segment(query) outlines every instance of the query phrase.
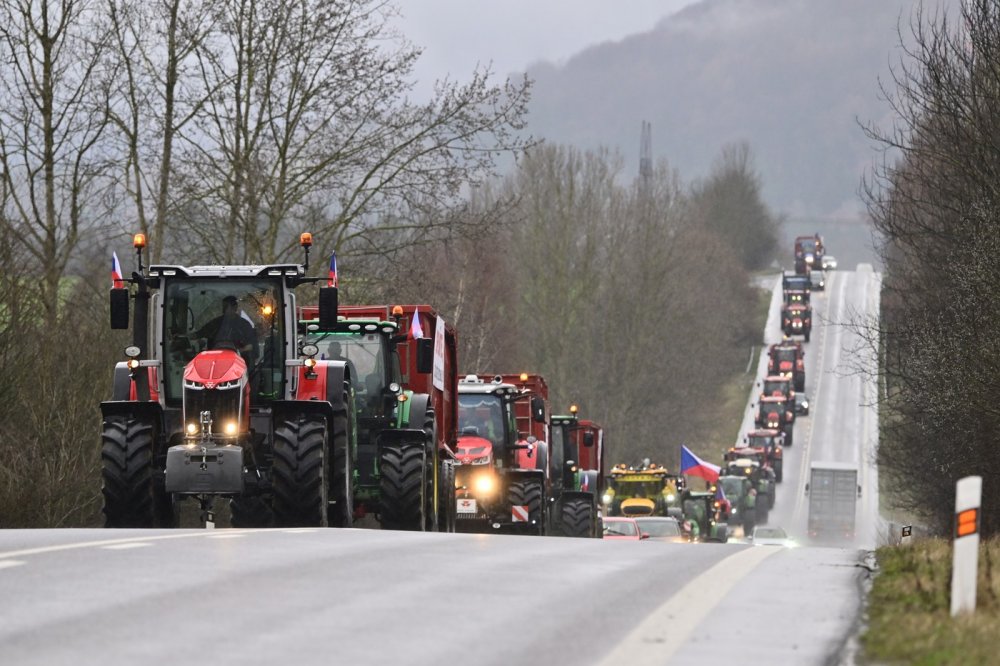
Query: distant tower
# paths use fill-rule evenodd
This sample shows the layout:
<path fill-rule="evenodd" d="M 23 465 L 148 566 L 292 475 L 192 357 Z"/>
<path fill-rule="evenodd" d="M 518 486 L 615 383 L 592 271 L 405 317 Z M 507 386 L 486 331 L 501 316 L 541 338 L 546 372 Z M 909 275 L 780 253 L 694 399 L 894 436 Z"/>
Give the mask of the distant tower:
<path fill-rule="evenodd" d="M 644 185 L 648 184 L 652 177 L 651 131 L 651 123 L 643 120 L 641 127 L 641 137 L 639 171 L 639 175 Z"/>

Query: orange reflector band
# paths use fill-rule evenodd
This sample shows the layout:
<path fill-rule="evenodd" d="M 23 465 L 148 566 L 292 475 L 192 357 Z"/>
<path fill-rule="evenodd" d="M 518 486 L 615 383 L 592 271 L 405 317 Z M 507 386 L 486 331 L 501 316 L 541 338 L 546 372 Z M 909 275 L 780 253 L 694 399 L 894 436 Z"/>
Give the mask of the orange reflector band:
<path fill-rule="evenodd" d="M 956 531 L 956 537 L 969 536 L 978 533 L 978 509 L 968 509 L 957 514 Z"/>

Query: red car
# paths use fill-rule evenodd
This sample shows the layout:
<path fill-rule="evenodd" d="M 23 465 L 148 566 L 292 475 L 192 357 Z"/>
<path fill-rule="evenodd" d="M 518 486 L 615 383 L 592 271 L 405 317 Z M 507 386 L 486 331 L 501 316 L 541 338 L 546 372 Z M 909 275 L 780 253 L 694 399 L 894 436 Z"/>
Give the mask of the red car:
<path fill-rule="evenodd" d="M 603 520 L 603 538 L 611 540 L 640 540 L 649 538 L 649 534 L 642 532 L 637 522 L 634 518 L 620 517 L 605 517 Z"/>

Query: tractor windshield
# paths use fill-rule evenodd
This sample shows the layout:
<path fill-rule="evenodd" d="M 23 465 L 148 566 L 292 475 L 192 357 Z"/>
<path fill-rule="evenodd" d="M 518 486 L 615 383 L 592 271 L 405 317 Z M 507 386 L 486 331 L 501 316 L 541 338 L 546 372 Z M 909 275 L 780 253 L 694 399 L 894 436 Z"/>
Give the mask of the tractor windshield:
<path fill-rule="evenodd" d="M 386 358 L 386 337 L 378 333 L 311 333 L 305 341 L 316 344 L 320 351 L 319 358 L 324 359 L 346 361 L 351 370 L 352 380 L 357 396 L 357 402 L 362 416 L 376 416 L 384 403 L 384 391 L 387 385 Z"/>
<path fill-rule="evenodd" d="M 794 362 L 797 358 L 797 351 L 794 349 L 780 349 L 775 350 L 774 357 L 777 362 L 789 361 Z"/>
<path fill-rule="evenodd" d="M 163 377 L 167 403 L 179 404 L 182 397 L 183 374 L 186 365 L 201 351 L 213 348 L 236 349 L 246 361 L 251 389 L 251 404 L 281 397 L 284 383 L 284 351 L 285 335 L 283 317 L 282 284 L 279 280 L 197 279 L 176 278 L 170 281 L 165 290 L 163 308 Z"/>
<path fill-rule="evenodd" d="M 723 488 L 725 494 L 728 498 L 733 499 L 741 497 L 744 491 L 744 480 L 742 477 L 732 476 L 730 477 L 720 477 L 719 482 Z"/>
<path fill-rule="evenodd" d="M 790 383 L 789 379 L 784 379 L 780 380 L 765 380 L 763 387 L 763 391 L 764 395 L 780 395 L 787 396 L 789 391 Z"/>
<path fill-rule="evenodd" d="M 459 434 L 473 435 L 487 439 L 493 444 L 495 451 L 503 447 L 505 436 L 503 413 L 503 405 L 499 396 L 491 394 L 461 394 L 459 398 L 459 407 L 458 424 Z"/>

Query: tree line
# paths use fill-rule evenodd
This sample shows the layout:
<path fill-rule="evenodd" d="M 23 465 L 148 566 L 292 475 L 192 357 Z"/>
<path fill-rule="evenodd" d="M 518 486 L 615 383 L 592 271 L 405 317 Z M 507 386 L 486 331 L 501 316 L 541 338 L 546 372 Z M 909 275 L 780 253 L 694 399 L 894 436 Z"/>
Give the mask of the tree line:
<path fill-rule="evenodd" d="M 711 175 L 688 187 L 664 164 L 647 180 L 630 182 L 616 154 L 537 144 L 526 132 L 529 80 L 495 81 L 489 69 L 476 69 L 467 80 L 441 80 L 429 102 L 410 99 L 412 68 L 421 51 L 392 29 L 395 7 L 383 0 L 0 0 L 0 52 L 9 64 L 0 76 L 0 387 L 0 526 L 74 526 L 99 524 L 99 402 L 109 396 L 111 371 L 129 337 L 107 329 L 110 250 L 118 247 L 126 274 L 135 264 L 124 252 L 132 232 L 146 233 L 153 261 L 165 263 L 263 263 L 296 259 L 298 233 L 313 232 L 319 257 L 338 251 L 346 302 L 414 300 L 435 303 L 461 330 L 463 372 L 531 368 L 549 375 L 556 406 L 577 400 L 586 414 L 608 425 L 623 456 L 661 445 L 666 424 L 671 451 L 708 421 L 721 378 L 744 362 L 747 346 L 760 335 L 742 326 L 751 296 L 746 272 L 769 262 L 777 222 L 763 205 L 748 149 L 728 148 Z M 500 179 L 503 156 L 517 157 L 517 168 Z"/>
<path fill-rule="evenodd" d="M 962 0 L 953 10 L 917 8 L 905 30 L 904 54 L 885 90 L 895 118 L 891 128 L 868 127 L 868 133 L 888 156 L 866 183 L 866 195 L 875 228 L 883 240 L 882 252 L 886 267 L 880 322 L 865 322 L 861 327 L 873 347 L 879 349 L 882 423 L 878 463 L 895 501 L 944 534 L 951 528 L 956 479 L 973 474 L 983 476 L 983 532 L 990 535 L 1000 530 L 1000 486 L 990 481 L 997 466 L 996 438 L 1000 428 L 1000 410 L 997 406 L 1000 348 L 995 331 L 1000 330 L 1000 175 L 1000 6 L 990 0 Z"/>

